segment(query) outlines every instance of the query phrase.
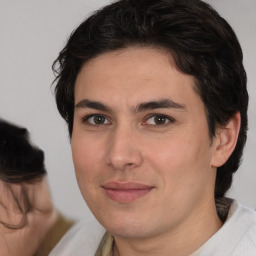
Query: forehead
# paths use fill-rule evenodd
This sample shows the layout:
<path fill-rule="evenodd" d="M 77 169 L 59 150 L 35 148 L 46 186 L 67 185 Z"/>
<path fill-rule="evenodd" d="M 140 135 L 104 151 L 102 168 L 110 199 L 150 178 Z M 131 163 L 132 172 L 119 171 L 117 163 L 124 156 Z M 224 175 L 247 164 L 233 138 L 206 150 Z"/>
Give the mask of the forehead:
<path fill-rule="evenodd" d="M 183 101 L 182 104 L 192 100 L 198 100 L 198 96 L 194 89 L 195 83 L 193 76 L 188 75 L 181 72 L 176 68 L 173 58 L 167 51 L 146 47 L 132 47 L 102 54 L 86 62 L 79 73 L 75 85 L 75 101 L 76 103 L 84 98 L 87 98 L 99 101 L 105 101 L 111 104 L 123 102 L 130 104 L 135 104 L 140 102 L 141 100 L 146 101 L 154 100 L 157 98 L 170 98 L 176 101 Z"/>

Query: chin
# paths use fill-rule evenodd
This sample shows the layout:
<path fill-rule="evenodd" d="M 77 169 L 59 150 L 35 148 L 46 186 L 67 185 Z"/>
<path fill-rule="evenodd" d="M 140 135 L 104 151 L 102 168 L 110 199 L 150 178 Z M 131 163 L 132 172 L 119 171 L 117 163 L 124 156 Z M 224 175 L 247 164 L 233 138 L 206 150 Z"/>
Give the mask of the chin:
<path fill-rule="evenodd" d="M 111 228 L 107 231 L 110 233 L 115 237 L 120 237 L 128 239 L 140 239 L 148 237 L 148 234 L 145 229 L 143 230 L 142 228 L 136 227 L 131 227 L 126 226 L 122 227 L 109 227 Z"/>
<path fill-rule="evenodd" d="M 100 220 L 99 221 L 106 229 L 109 232 L 114 236 L 118 236 L 119 237 L 135 239 L 147 237 L 149 234 L 152 227 L 149 225 L 150 221 L 147 221 L 147 218 L 139 216 L 135 217 L 129 216 L 120 215 L 122 216 L 117 216 Z"/>

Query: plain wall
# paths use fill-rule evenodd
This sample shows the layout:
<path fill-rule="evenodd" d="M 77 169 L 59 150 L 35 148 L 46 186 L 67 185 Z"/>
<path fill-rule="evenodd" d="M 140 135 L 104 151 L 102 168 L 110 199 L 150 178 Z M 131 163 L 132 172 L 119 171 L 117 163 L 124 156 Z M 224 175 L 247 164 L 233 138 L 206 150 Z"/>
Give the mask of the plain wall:
<path fill-rule="evenodd" d="M 71 31 L 94 10 L 110 2 L 106 0 L 46 0 L 42 1 L 28 0 L 0 0 L 0 117 L 30 129 L 32 141 L 45 151 L 46 165 L 52 194 L 56 207 L 69 216 L 79 219 L 92 217 L 80 194 L 75 178 L 67 129 L 66 125 L 58 113 L 56 108 L 51 84 L 54 78 L 51 68 L 52 63 L 64 45 Z M 256 57 L 256 0 L 208 0 L 231 24 L 238 36 L 244 52 L 244 62 L 248 77 L 248 89 L 250 97 L 248 142 L 244 154 L 244 159 L 239 171 L 234 178 L 234 183 L 230 191 L 230 196 L 249 206 L 256 208 L 256 172 L 255 168 L 256 162 L 256 77 L 255 63 Z"/>

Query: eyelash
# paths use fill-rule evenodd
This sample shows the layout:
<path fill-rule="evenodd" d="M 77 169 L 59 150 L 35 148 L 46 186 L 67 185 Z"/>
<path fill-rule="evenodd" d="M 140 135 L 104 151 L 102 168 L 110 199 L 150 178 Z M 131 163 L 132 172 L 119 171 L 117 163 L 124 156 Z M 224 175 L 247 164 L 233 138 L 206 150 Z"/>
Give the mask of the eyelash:
<path fill-rule="evenodd" d="M 86 124 L 87 125 L 96 126 L 107 125 L 103 123 L 104 124 L 93 124 L 88 121 L 89 119 L 95 117 L 93 118 L 100 117 L 105 119 L 103 120 L 108 120 L 109 123 L 111 123 L 108 118 L 104 115 L 100 114 L 89 114 L 91 115 L 86 115 L 86 116 L 82 118 L 82 122 Z"/>
<path fill-rule="evenodd" d="M 143 121 L 143 125 L 150 125 L 148 126 L 159 128 L 167 126 L 175 122 L 175 119 L 169 116 L 162 114 L 152 114 L 148 116 L 147 116 L 144 122 Z M 147 123 L 149 119 L 153 118 L 157 118 L 158 117 L 165 119 L 165 123 L 157 124 L 146 124 L 146 121 Z"/>
<path fill-rule="evenodd" d="M 170 124 L 175 122 L 175 119 L 169 116 L 162 114 L 151 114 L 146 117 L 142 124 L 143 126 L 146 125 L 150 125 L 148 126 L 159 128 L 164 127 L 170 125 Z M 86 124 L 91 126 L 98 127 L 104 125 L 110 125 L 111 124 L 111 120 L 107 117 L 105 115 L 99 114 L 89 114 L 91 115 L 86 115 L 86 116 L 82 118 L 82 122 Z M 158 124 L 147 124 L 148 120 L 152 118 L 159 118 L 159 117 L 164 119 L 165 121 L 164 123 Z M 104 119 L 104 123 L 99 124 L 95 123 L 93 124 L 88 121 L 91 118 L 97 118 L 95 117 L 99 117 Z M 105 123 L 106 120 L 109 122 L 106 124 Z"/>

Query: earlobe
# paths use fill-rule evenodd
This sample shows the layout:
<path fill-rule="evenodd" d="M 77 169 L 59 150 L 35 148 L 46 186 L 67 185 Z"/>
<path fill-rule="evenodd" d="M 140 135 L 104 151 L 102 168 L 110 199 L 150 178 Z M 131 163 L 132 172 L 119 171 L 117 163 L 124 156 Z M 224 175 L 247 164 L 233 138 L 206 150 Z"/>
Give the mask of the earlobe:
<path fill-rule="evenodd" d="M 228 159 L 234 150 L 236 145 L 239 133 L 241 120 L 240 112 L 237 112 L 229 121 L 224 127 L 218 128 L 217 132 L 216 133 L 214 150 L 212 158 L 211 165 L 214 167 L 219 167 L 223 165 Z"/>

